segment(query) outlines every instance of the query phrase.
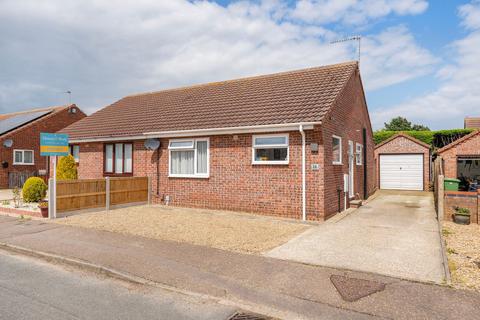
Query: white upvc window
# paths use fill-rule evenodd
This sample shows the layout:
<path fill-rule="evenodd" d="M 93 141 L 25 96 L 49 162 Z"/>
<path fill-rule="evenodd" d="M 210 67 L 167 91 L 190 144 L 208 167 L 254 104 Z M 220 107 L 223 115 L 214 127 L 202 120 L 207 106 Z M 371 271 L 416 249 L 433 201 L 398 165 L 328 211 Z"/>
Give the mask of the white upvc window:
<path fill-rule="evenodd" d="M 338 136 L 333 135 L 332 138 L 332 163 L 335 165 L 341 165 L 342 163 L 342 138 Z"/>
<path fill-rule="evenodd" d="M 34 165 L 34 151 L 32 150 L 25 150 L 15 149 L 13 152 L 14 159 L 13 164 L 16 165 Z"/>
<path fill-rule="evenodd" d="M 199 178 L 209 178 L 209 138 L 199 138 L 197 139 L 177 139 L 169 141 L 169 176 L 172 177 Z"/>
<path fill-rule="evenodd" d="M 289 163 L 289 134 L 272 134 L 270 135 L 254 135 L 252 138 L 252 164 L 259 164 L 280 165 Z"/>
<path fill-rule="evenodd" d="M 363 145 L 356 143 L 356 165 L 362 165 L 363 163 Z"/>

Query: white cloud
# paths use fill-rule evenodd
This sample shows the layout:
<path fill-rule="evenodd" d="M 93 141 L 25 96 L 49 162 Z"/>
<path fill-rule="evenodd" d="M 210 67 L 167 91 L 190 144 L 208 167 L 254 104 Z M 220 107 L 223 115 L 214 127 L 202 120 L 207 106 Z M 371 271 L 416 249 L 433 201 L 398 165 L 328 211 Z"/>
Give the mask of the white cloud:
<path fill-rule="evenodd" d="M 295 9 L 290 16 L 311 23 L 321 24 L 340 21 L 346 24 L 362 24 L 372 19 L 384 17 L 390 14 L 404 15 L 417 14 L 424 12 L 428 7 L 428 2 L 424 0 L 301 0 L 296 5 Z"/>
<path fill-rule="evenodd" d="M 479 1 L 473 1 L 472 3 L 466 4 L 459 7 L 459 15 L 463 20 L 462 25 L 469 29 L 476 29 L 480 28 L 480 10 Z"/>
<path fill-rule="evenodd" d="M 443 82 L 437 90 L 388 109 L 372 113 L 373 122 L 377 128 L 382 126 L 383 122 L 387 121 L 393 117 L 400 115 L 404 116 L 413 121 L 427 124 L 432 128 L 443 128 L 462 127 L 464 116 L 480 116 L 480 69 L 477 67 L 480 55 L 480 29 L 470 31 L 466 37 L 451 44 L 454 51 L 455 59 L 454 63 L 444 67 L 437 74 Z M 460 15 L 463 19 L 462 24 L 472 30 L 476 24 L 474 17 L 480 11 L 480 3 L 475 1 L 467 5 L 460 7 Z M 468 14 L 465 13 L 468 7 Z"/>
<path fill-rule="evenodd" d="M 354 43 L 331 45 L 330 41 L 340 36 L 322 25 L 307 24 L 287 18 L 292 10 L 285 1 L 273 0 L 257 2 L 243 1 L 224 7 L 211 2 L 141 0 L 116 2 L 109 0 L 86 0 L 81 2 L 73 0 L 22 0 L 2 0 L 0 4 L 0 27 L 2 31 L 0 57 L 0 87 L 8 85 L 9 90 L 0 95 L 0 109 L 26 108 L 66 102 L 60 91 L 72 90 L 73 101 L 90 112 L 128 94 L 177 86 L 308 67 L 351 60 L 356 57 Z M 367 35 L 364 41 L 364 58 L 362 62 L 362 72 L 367 88 L 376 89 L 419 76 L 428 71 L 433 59 L 427 51 L 419 46 L 405 27 L 396 27 L 376 35 Z M 359 12 L 371 19 L 382 14 L 373 12 L 372 8 L 386 5 L 382 12 L 393 12 L 397 14 L 412 14 L 420 12 L 424 1 L 408 0 L 408 8 L 400 1 L 354 1 L 356 9 L 371 3 L 371 8 Z M 25 87 L 28 82 L 32 87 Z"/>
<path fill-rule="evenodd" d="M 419 46 L 407 28 L 403 26 L 398 27 L 390 28 L 379 34 L 367 38 L 363 41 L 364 59 L 362 62 L 362 70 L 366 71 L 364 77 L 367 89 L 377 89 L 425 75 L 433 71 L 433 66 L 440 61 L 427 50 Z"/>

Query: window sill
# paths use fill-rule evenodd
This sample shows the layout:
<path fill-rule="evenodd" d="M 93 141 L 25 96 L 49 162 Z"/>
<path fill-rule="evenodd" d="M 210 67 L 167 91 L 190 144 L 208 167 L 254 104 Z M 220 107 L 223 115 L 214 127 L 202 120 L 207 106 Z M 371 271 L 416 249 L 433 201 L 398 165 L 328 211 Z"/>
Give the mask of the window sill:
<path fill-rule="evenodd" d="M 208 179 L 209 177 L 209 175 L 189 175 L 175 174 L 171 174 L 167 177 L 172 178 L 187 178 L 204 179 Z"/>
<path fill-rule="evenodd" d="M 252 165 L 288 165 L 289 163 L 289 161 L 254 161 L 253 160 Z"/>
<path fill-rule="evenodd" d="M 333 162 L 332 165 L 338 165 L 339 166 L 344 164 L 341 162 Z"/>
<path fill-rule="evenodd" d="M 103 176 L 106 177 L 129 177 L 133 176 L 133 173 L 110 173 L 104 172 Z"/>
<path fill-rule="evenodd" d="M 13 165 L 22 165 L 29 166 L 33 166 L 36 164 L 32 163 L 13 163 Z"/>

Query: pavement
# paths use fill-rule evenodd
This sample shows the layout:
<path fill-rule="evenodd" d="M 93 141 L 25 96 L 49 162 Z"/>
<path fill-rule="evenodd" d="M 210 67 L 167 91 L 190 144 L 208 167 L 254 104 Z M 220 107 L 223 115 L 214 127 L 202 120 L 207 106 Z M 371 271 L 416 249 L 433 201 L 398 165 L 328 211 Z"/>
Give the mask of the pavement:
<path fill-rule="evenodd" d="M 0 250 L 0 315 L 0 319 L 47 319 L 56 320 L 79 319 L 186 319 L 225 320 L 237 311 L 233 306 L 225 306 L 206 299 L 190 297 L 163 289 L 142 287 L 81 272 L 50 264 L 26 257 L 5 253 Z"/>
<path fill-rule="evenodd" d="M 479 293 L 452 289 L 448 287 L 409 281 L 367 273 L 315 266 L 256 255 L 247 255 L 183 243 L 156 240 L 107 232 L 65 226 L 37 220 L 23 221 L 8 217 L 0 217 L 0 247 L 11 250 L 13 246 L 33 251 L 38 257 L 45 253 L 103 267 L 136 279 L 143 279 L 153 285 L 165 286 L 183 292 L 188 292 L 231 303 L 240 308 L 282 319 L 418 319 L 480 319 L 478 309 Z M 356 286 L 355 282 L 364 287 L 358 290 L 367 293 L 359 296 L 356 292 L 350 293 Z M 337 282 L 338 290 L 332 282 L 332 276 L 341 276 Z M 341 296 L 354 298 L 349 302 Z"/>
<path fill-rule="evenodd" d="M 0 189 L 0 201 L 7 200 L 13 200 L 13 189 Z"/>
<path fill-rule="evenodd" d="M 434 206 L 432 193 L 422 192 L 380 191 L 376 197 L 365 205 L 349 214 L 342 219 L 334 219 L 311 229 L 265 254 L 270 257 L 295 261 L 311 264 L 373 273 L 418 281 L 441 283 L 445 281 L 445 272 L 443 262 L 440 234 Z"/>

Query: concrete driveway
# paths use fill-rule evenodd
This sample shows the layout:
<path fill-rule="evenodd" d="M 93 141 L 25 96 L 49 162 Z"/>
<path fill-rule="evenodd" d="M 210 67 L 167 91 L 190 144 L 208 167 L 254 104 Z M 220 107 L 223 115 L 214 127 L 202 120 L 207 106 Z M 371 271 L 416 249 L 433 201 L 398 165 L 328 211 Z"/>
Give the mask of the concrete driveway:
<path fill-rule="evenodd" d="M 444 280 L 444 271 L 438 226 L 433 201 L 432 193 L 422 192 L 380 191 L 375 198 L 359 209 L 340 219 L 334 218 L 319 226 L 309 230 L 267 253 L 266 256 L 311 264 L 369 272 L 412 280 L 440 283 Z"/>

